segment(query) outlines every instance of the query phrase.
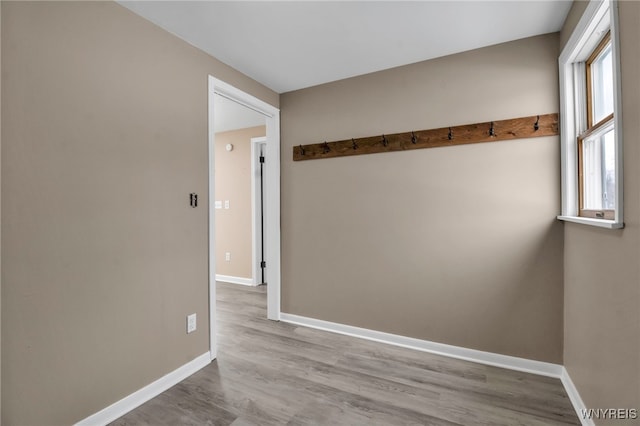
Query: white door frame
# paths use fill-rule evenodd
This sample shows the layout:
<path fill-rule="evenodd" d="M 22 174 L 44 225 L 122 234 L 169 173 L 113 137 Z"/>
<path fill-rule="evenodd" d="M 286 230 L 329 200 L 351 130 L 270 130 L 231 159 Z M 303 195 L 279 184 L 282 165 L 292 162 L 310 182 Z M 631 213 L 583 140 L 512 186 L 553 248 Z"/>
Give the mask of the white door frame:
<path fill-rule="evenodd" d="M 263 200 L 259 193 L 260 169 L 259 156 L 261 144 L 265 146 L 266 151 L 266 137 L 256 137 L 251 139 L 251 189 L 252 211 L 252 284 L 255 286 L 263 283 L 261 281 L 262 270 L 259 259 L 262 259 L 262 242 L 260 237 L 262 236 L 262 224 L 260 216 L 260 203 L 265 204 L 262 207 L 266 213 L 266 200 Z M 265 235 L 265 253 L 267 252 L 266 239 Z M 266 214 L 265 215 L 265 223 L 266 221 Z"/>
<path fill-rule="evenodd" d="M 208 210 L 209 214 L 209 313 L 210 335 L 210 352 L 212 361 L 217 355 L 216 295 L 215 228 L 215 154 L 214 113 L 214 96 L 217 94 L 232 100 L 264 115 L 266 119 L 265 204 L 265 240 L 269 247 L 265 249 L 267 268 L 266 272 L 267 290 L 267 318 L 273 320 L 280 320 L 280 287 L 281 283 L 280 242 L 280 110 L 273 106 L 216 78 L 209 76 L 208 83 L 208 108 L 209 194 Z"/>

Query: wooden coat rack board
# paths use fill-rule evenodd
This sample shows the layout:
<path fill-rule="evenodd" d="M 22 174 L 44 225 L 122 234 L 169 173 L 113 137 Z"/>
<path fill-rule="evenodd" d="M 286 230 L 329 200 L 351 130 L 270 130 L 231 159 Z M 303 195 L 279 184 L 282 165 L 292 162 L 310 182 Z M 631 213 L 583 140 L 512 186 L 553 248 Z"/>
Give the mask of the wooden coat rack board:
<path fill-rule="evenodd" d="M 558 113 L 532 116 L 498 121 L 400 133 L 362 138 L 295 146 L 293 150 L 293 160 L 297 161 L 376 153 L 419 149 L 508 140 L 558 135 Z"/>

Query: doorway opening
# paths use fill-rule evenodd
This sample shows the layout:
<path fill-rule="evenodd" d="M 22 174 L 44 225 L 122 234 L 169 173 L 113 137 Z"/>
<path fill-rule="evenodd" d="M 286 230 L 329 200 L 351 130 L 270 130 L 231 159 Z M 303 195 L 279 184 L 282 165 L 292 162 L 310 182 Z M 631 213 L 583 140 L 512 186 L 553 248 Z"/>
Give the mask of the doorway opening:
<path fill-rule="evenodd" d="M 264 202 L 265 178 L 264 162 L 266 158 L 266 119 L 264 115 L 215 93 L 214 102 L 215 163 L 215 191 L 216 197 L 214 201 L 216 222 L 216 280 L 228 283 L 255 286 L 266 283 L 265 275 L 266 261 L 262 255 L 266 254 L 263 235 L 265 216 Z"/>
<path fill-rule="evenodd" d="M 231 142 L 225 142 L 223 151 L 216 140 L 229 136 L 215 131 L 221 129 L 220 123 L 223 119 L 219 113 L 229 108 L 242 108 L 243 115 L 262 120 L 264 124 L 263 134 L 250 137 L 245 148 L 251 153 L 250 180 L 252 189 L 250 199 L 251 208 L 244 206 L 244 214 L 248 208 L 251 212 L 251 277 L 241 284 L 255 285 L 267 282 L 267 319 L 280 320 L 280 142 L 279 113 L 278 109 L 236 88 L 210 76 L 208 97 L 209 101 L 209 306 L 210 346 L 211 360 L 217 356 L 216 297 L 216 278 L 221 275 L 218 271 L 223 263 L 234 258 L 233 252 L 218 248 L 216 232 L 216 212 L 231 212 L 235 205 L 230 197 L 221 192 L 220 196 L 216 193 L 217 173 L 216 157 L 224 155 L 240 148 Z M 235 211 L 241 212 L 243 208 L 241 204 Z M 256 124 L 255 119 L 248 124 Z"/>

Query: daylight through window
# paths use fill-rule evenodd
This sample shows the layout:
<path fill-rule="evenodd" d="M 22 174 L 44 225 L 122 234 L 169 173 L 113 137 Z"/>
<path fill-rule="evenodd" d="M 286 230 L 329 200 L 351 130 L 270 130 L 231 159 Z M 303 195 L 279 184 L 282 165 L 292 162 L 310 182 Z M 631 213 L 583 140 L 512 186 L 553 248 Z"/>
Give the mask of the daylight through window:
<path fill-rule="evenodd" d="M 580 205 L 579 216 L 614 220 L 615 215 L 616 197 L 616 157 L 614 114 L 614 89 L 611 35 L 607 33 L 586 62 L 586 88 L 587 128 L 578 138 L 578 171 Z"/>

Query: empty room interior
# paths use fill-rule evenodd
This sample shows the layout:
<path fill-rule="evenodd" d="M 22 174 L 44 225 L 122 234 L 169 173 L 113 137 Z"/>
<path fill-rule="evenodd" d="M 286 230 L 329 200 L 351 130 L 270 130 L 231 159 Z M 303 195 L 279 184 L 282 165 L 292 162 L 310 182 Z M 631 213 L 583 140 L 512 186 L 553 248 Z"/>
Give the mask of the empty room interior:
<path fill-rule="evenodd" d="M 0 418 L 3 425 L 417 425 L 640 425 L 640 2 L 628 0 L 458 1 L 198 1 L 1 1 L 0 6 L 0 254 L 1 318 Z"/>

